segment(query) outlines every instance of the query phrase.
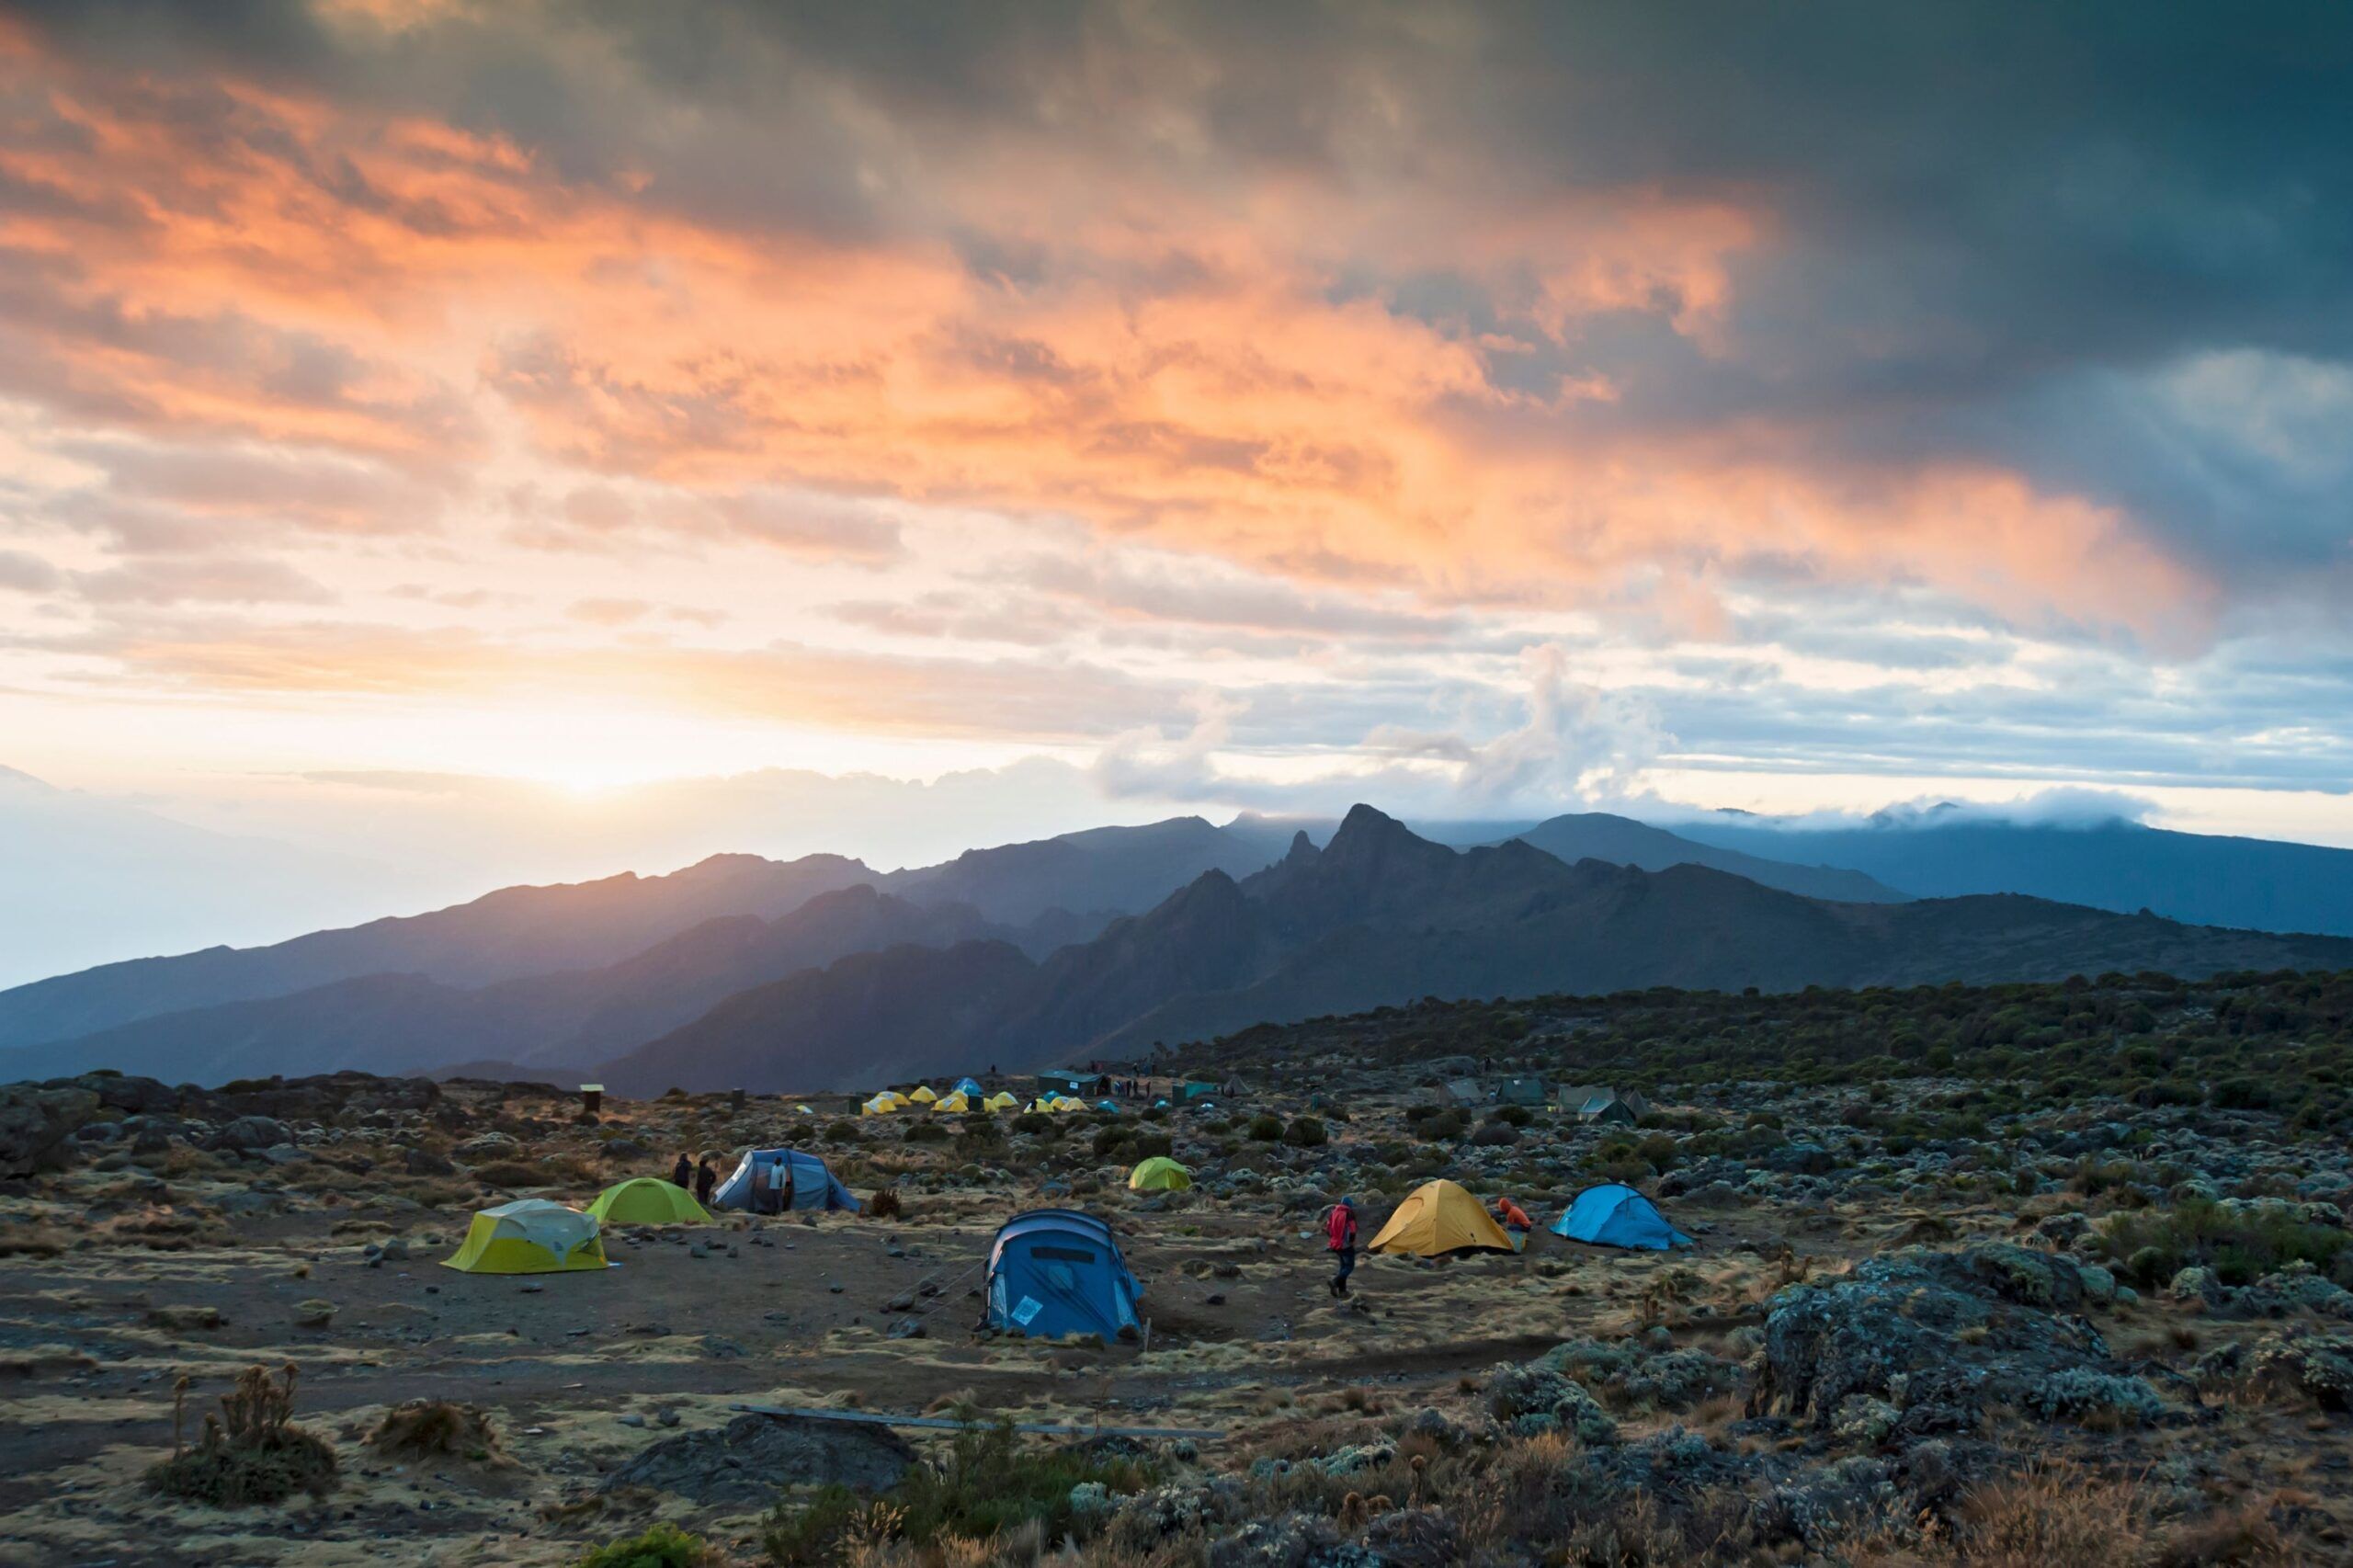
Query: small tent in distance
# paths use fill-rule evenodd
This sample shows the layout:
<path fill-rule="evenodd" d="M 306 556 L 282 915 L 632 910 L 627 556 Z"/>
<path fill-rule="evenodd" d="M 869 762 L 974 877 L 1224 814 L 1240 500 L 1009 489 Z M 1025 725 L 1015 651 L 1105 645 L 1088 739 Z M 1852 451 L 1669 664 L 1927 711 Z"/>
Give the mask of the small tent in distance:
<path fill-rule="evenodd" d="M 973 1108 L 968 1096 L 960 1090 L 940 1098 L 933 1107 L 934 1110 L 942 1113 L 965 1113 Z"/>
<path fill-rule="evenodd" d="M 983 1109 L 996 1111 L 1015 1108 L 1018 1103 L 1016 1096 L 1006 1091 L 1001 1090 L 987 1096 L 982 1103 Z"/>
<path fill-rule="evenodd" d="M 599 1221 L 592 1215 L 547 1199 L 525 1199 L 480 1211 L 473 1216 L 460 1249 L 441 1266 L 464 1272 L 506 1275 L 604 1269 L 608 1265 L 601 1244 Z"/>
<path fill-rule="evenodd" d="M 712 1206 L 757 1213 L 781 1212 L 788 1207 L 784 1196 L 787 1187 L 790 1189 L 789 1210 L 860 1211 L 860 1203 L 816 1155 L 795 1150 L 779 1148 L 747 1151 L 736 1168 L 712 1194 Z"/>
<path fill-rule="evenodd" d="M 1399 1256 L 1438 1256 L 1472 1252 L 1516 1253 L 1512 1239 L 1478 1199 L 1458 1184 L 1442 1178 L 1427 1182 L 1404 1198 L 1367 1249 L 1372 1253 Z"/>
<path fill-rule="evenodd" d="M 1131 1171 L 1128 1185 L 1132 1191 L 1145 1192 L 1185 1190 L 1194 1186 L 1188 1167 L 1166 1156 L 1153 1156 L 1138 1164 Z"/>
<path fill-rule="evenodd" d="M 1135 1305 L 1144 1292 L 1127 1265 L 1108 1223 L 1088 1214 L 1068 1210 L 1039 1210 L 1017 1215 L 1001 1227 L 991 1245 L 986 1272 L 987 1321 L 992 1328 L 1047 1338 L 1094 1333 L 1108 1340 L 1133 1335 L 1140 1326 Z"/>
<path fill-rule="evenodd" d="M 961 1094 L 976 1102 L 985 1097 L 982 1085 L 974 1079 L 969 1075 L 959 1079 L 952 1088 L 952 1093 Z"/>
<path fill-rule="evenodd" d="M 709 1223 L 712 1216 L 688 1191 L 658 1177 L 636 1177 L 608 1187 L 588 1206 L 587 1212 L 603 1223 L 654 1225 L 676 1223 Z"/>
<path fill-rule="evenodd" d="M 1631 1187 L 1610 1183 L 1583 1191 L 1552 1228 L 1555 1234 L 1593 1244 L 1641 1250 L 1669 1250 L 1675 1247 L 1696 1245 L 1692 1238 L 1675 1229 L 1652 1201 Z"/>
<path fill-rule="evenodd" d="M 920 1085 L 905 1096 L 911 1103 L 929 1105 L 936 1102 L 938 1096 L 928 1085 Z"/>

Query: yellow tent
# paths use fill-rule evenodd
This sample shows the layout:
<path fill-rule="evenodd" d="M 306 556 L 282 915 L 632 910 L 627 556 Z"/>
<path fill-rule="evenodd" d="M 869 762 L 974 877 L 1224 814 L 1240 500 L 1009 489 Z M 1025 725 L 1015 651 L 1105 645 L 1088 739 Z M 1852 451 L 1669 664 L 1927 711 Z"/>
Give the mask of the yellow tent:
<path fill-rule="evenodd" d="M 654 1224 L 711 1222 L 711 1216 L 688 1191 L 658 1177 L 637 1177 L 608 1187 L 588 1206 L 587 1212 L 605 1223 Z"/>
<path fill-rule="evenodd" d="M 880 1092 L 878 1097 L 888 1100 L 894 1108 L 904 1108 L 913 1103 L 910 1097 L 894 1090 L 886 1089 Z"/>
<path fill-rule="evenodd" d="M 796 1104 L 794 1108 L 795 1111 L 800 1114 L 813 1114 L 811 1107 L 805 1104 Z"/>
<path fill-rule="evenodd" d="M 1137 1165 L 1131 1171 L 1128 1185 L 1131 1190 L 1142 1192 L 1179 1190 L 1192 1187 L 1193 1182 L 1188 1168 L 1166 1156 L 1153 1156 Z"/>
<path fill-rule="evenodd" d="M 968 1097 L 962 1092 L 956 1092 L 941 1098 L 934 1106 L 935 1110 L 945 1113 L 960 1113 L 966 1112 L 972 1108 Z"/>
<path fill-rule="evenodd" d="M 935 1103 L 939 1097 L 926 1085 L 919 1085 L 905 1097 L 914 1102 L 926 1105 Z"/>
<path fill-rule="evenodd" d="M 1433 1256 L 1462 1251 L 1515 1252 L 1511 1239 L 1475 1197 L 1452 1180 L 1438 1179 L 1424 1184 L 1403 1200 L 1367 1249 L 1371 1252 L 1393 1255 Z"/>
<path fill-rule="evenodd" d="M 897 1102 L 886 1095 L 879 1095 L 860 1105 L 861 1114 L 869 1116 L 895 1113 L 898 1108 Z"/>
<path fill-rule="evenodd" d="M 1088 1108 L 1085 1101 L 1071 1096 L 1058 1096 L 1054 1102 L 1052 1108 L 1057 1111 L 1063 1112 L 1082 1111 Z"/>
<path fill-rule="evenodd" d="M 992 1111 L 1013 1108 L 1018 1103 L 1016 1096 L 1006 1091 L 1000 1090 L 982 1102 L 983 1108 Z"/>
<path fill-rule="evenodd" d="M 460 1250 L 441 1266 L 469 1272 L 516 1274 L 597 1269 L 607 1267 L 596 1216 L 545 1199 L 520 1199 L 474 1214 Z"/>

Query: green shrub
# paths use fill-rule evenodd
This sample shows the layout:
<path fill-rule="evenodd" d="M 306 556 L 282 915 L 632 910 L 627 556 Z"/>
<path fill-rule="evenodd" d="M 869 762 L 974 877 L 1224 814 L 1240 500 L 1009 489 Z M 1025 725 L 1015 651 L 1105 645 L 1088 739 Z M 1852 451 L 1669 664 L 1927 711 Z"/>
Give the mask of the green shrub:
<path fill-rule="evenodd" d="M 699 1568 L 720 1562 L 717 1552 L 699 1538 L 687 1533 L 675 1524 L 661 1521 L 637 1536 L 621 1539 L 594 1550 L 578 1560 L 578 1568 Z"/>
<path fill-rule="evenodd" d="M 1270 1142 L 1279 1141 L 1283 1136 L 1285 1130 L 1284 1124 L 1279 1117 L 1268 1113 L 1262 1113 L 1251 1119 L 1247 1128 L 1247 1135 L 1253 1142 Z"/>
<path fill-rule="evenodd" d="M 2168 1210 L 2150 1210 L 2110 1216 L 2097 1233 L 2100 1249 L 2136 1285 L 2162 1286 L 2184 1267 L 2209 1267 L 2224 1283 L 2242 1286 L 2291 1263 L 2305 1262 L 2325 1272 L 2353 1242 L 2342 1229 L 2304 1223 L 2280 1211 L 2231 1212 L 2211 1202 L 2197 1201 Z"/>
<path fill-rule="evenodd" d="M 863 1132 L 855 1122 L 846 1119 L 837 1119 L 827 1126 L 824 1131 L 824 1138 L 829 1142 L 842 1144 L 856 1144 L 863 1142 Z"/>
<path fill-rule="evenodd" d="M 1313 1116 L 1303 1116 L 1294 1119 L 1282 1134 L 1282 1142 L 1291 1145 L 1304 1147 L 1319 1147 L 1327 1143 L 1327 1131 L 1324 1122 Z"/>
<path fill-rule="evenodd" d="M 910 1123 L 902 1135 L 902 1142 L 944 1142 L 951 1137 L 949 1130 L 938 1121 L 927 1119 Z"/>
<path fill-rule="evenodd" d="M 1058 1137 L 1063 1130 L 1050 1112 L 1023 1112 L 1013 1119 L 1010 1125 L 1013 1131 L 1034 1136 Z"/>
<path fill-rule="evenodd" d="M 1533 1113 L 1527 1108 L 1519 1105 L 1507 1105 L 1500 1108 L 1494 1113 L 1494 1119 L 1517 1127 L 1526 1127 L 1534 1120 Z"/>
<path fill-rule="evenodd" d="M 916 1465 L 880 1498 L 869 1498 L 838 1484 L 821 1488 L 799 1507 L 780 1503 L 769 1515 L 763 1540 L 771 1561 L 784 1568 L 813 1568 L 843 1561 L 846 1537 L 887 1532 L 921 1550 L 945 1540 L 983 1540 L 1035 1519 L 1050 1540 L 1070 1533 L 1076 1520 L 1069 1499 L 1074 1487 L 1093 1482 L 1113 1494 L 1132 1494 L 1156 1479 L 1151 1468 L 1134 1460 L 1094 1458 L 1078 1449 L 1026 1447 L 1006 1421 L 992 1426 L 958 1433 L 938 1467 Z"/>
<path fill-rule="evenodd" d="M 1461 1111 L 1449 1108 L 1419 1119 L 1415 1128 L 1416 1135 L 1426 1142 L 1443 1142 L 1460 1139 L 1468 1130 L 1467 1120 Z"/>
<path fill-rule="evenodd" d="M 289 1362 L 278 1379 L 257 1365 L 242 1374 L 231 1393 L 222 1396 L 220 1414 L 207 1416 L 199 1441 L 184 1449 L 180 1444 L 188 1380 L 181 1379 L 174 1392 L 174 1455 L 149 1469 L 144 1479 L 151 1489 L 176 1500 L 226 1508 L 282 1503 L 299 1491 L 321 1497 L 336 1485 L 338 1466 L 333 1447 L 290 1421 L 298 1376 L 296 1366 Z"/>

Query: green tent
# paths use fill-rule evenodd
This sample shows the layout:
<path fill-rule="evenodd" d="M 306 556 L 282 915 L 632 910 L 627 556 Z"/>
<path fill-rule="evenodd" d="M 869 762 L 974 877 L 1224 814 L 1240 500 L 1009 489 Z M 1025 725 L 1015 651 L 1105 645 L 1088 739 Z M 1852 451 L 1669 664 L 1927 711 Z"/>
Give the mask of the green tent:
<path fill-rule="evenodd" d="M 1145 1192 L 1179 1190 L 1192 1187 L 1193 1182 L 1189 1169 L 1167 1156 L 1153 1156 L 1137 1165 L 1131 1173 L 1129 1186 L 1131 1190 Z"/>
<path fill-rule="evenodd" d="M 712 1216 L 687 1190 L 657 1177 L 637 1177 L 608 1187 L 588 1207 L 588 1212 L 604 1223 L 629 1224 L 710 1223 Z"/>

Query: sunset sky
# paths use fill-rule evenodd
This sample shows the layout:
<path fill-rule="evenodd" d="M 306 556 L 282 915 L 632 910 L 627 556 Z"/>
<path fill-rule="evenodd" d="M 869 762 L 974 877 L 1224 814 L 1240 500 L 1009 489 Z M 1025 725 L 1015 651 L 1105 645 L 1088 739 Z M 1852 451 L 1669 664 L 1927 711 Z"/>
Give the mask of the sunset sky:
<path fill-rule="evenodd" d="M 475 827 L 542 812 L 544 798 L 773 770 L 983 780 L 1062 823 L 1374 801 L 1426 814 L 1531 814 L 1576 803 L 1860 809 L 1938 795 L 2002 800 L 2061 787 L 2123 791 L 2175 824 L 2353 844 L 2353 20 L 2341 6 L 535 4 L 526 0 L 0 4 L 0 762 L 56 784 L 257 834 L 381 819 L 377 800 L 466 795 Z"/>

